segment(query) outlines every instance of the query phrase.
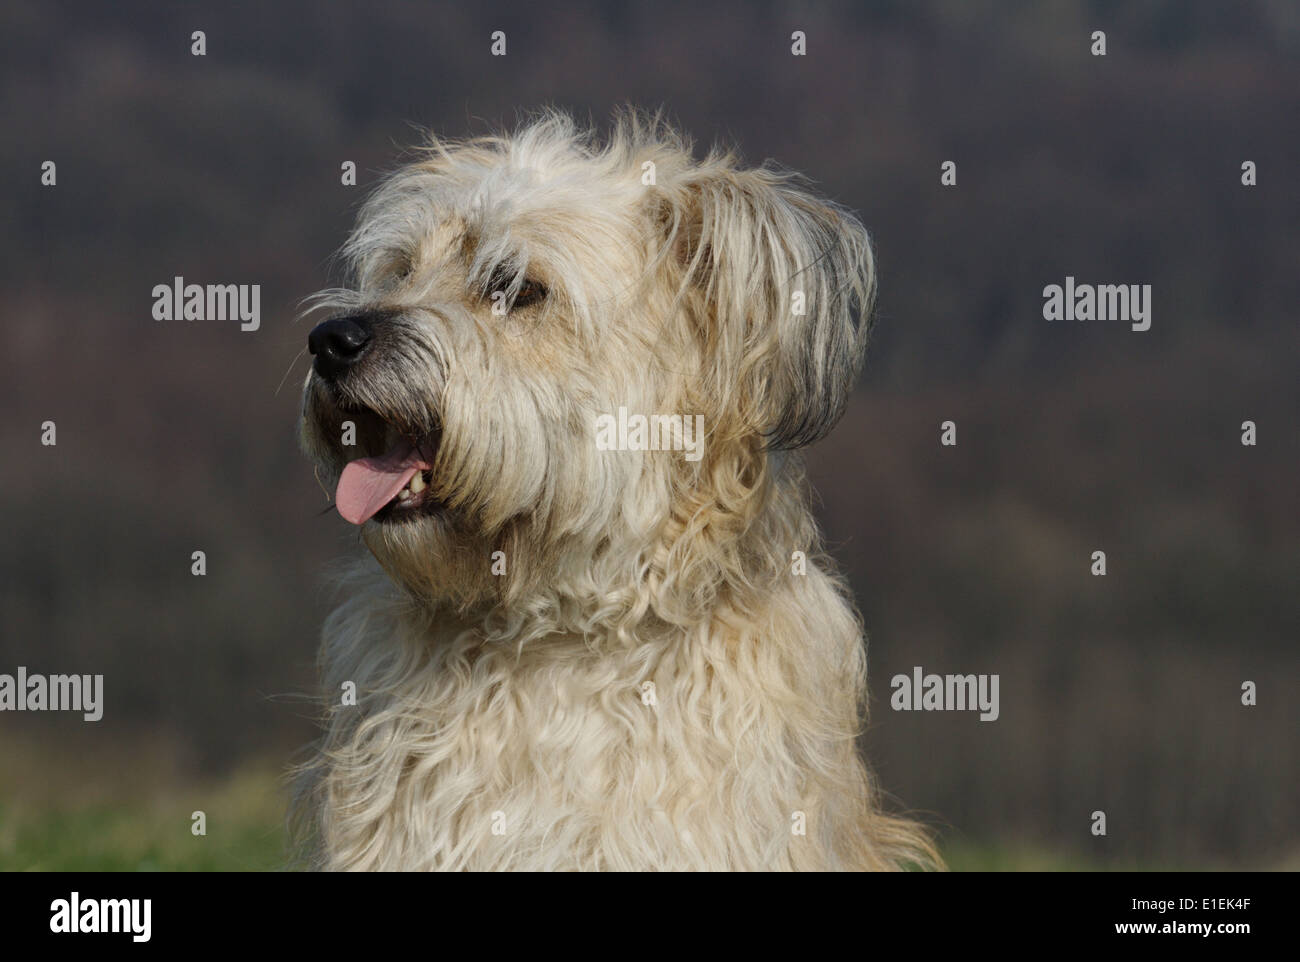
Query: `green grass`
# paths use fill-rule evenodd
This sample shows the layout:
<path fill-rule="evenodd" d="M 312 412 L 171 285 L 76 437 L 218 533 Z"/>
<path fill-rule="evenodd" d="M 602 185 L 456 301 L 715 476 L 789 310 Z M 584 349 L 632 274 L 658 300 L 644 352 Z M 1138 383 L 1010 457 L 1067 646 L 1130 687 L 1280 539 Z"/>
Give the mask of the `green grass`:
<path fill-rule="evenodd" d="M 285 868 L 284 796 L 276 776 L 257 772 L 241 774 L 211 790 L 170 794 L 137 804 L 106 802 L 53 806 L 24 800 L 0 802 L 0 871 L 51 870 L 126 871 L 264 871 Z M 192 813 L 201 810 L 206 814 L 206 836 L 192 834 Z"/>
<path fill-rule="evenodd" d="M 137 745 L 130 755 L 116 757 L 85 750 L 56 757 L 48 744 L 0 741 L 0 871 L 275 871 L 289 867 L 285 820 L 287 797 L 281 771 L 273 763 L 250 767 L 212 784 L 196 784 L 178 776 L 173 754 L 163 746 Z M 1209 868 L 1217 866 L 1119 863 L 1033 845 L 964 837 L 949 830 L 940 848 L 951 871 L 1083 871 Z M 195 810 L 206 814 L 206 835 L 196 837 L 191 830 Z M 42 779 L 29 777 L 32 772 L 45 773 Z"/>
<path fill-rule="evenodd" d="M 285 798 L 279 778 L 268 772 L 244 772 L 206 792 L 195 790 L 152 798 L 139 804 L 97 802 L 85 805 L 40 805 L 29 802 L 0 803 L 0 870 L 179 871 L 263 871 L 284 869 L 287 863 L 284 824 Z M 1077 856 L 1028 847 L 961 842 L 944 846 L 943 855 L 952 871 L 1089 871 L 1110 867 Z M 198 809 L 207 813 L 206 836 L 191 834 L 191 814 Z"/>
<path fill-rule="evenodd" d="M 1018 872 L 1022 871 L 1045 872 L 1113 871 L 1118 866 L 1109 866 L 1074 853 L 1052 851 L 1031 846 L 978 843 L 966 841 L 944 844 L 942 853 L 951 872 Z"/>
<path fill-rule="evenodd" d="M 250 770 L 205 791 L 165 792 L 138 803 L 101 801 L 85 804 L 43 804 L 29 800 L 0 802 L 0 871 L 270 871 L 286 869 L 285 797 L 280 779 L 270 772 Z M 1025 846 L 949 841 L 942 853 L 951 871 L 1089 871 L 1140 867 L 1108 865 L 1078 855 Z M 198 809 L 206 813 L 206 836 L 193 836 L 191 816 Z"/>

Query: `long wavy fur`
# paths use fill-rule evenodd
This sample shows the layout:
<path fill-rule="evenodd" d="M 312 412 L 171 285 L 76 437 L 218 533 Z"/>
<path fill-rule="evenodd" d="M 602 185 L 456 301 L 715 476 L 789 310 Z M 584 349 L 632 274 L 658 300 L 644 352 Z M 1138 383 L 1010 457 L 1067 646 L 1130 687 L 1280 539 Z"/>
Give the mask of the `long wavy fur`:
<path fill-rule="evenodd" d="M 839 418 L 865 350 L 875 282 L 870 241 L 856 216 L 812 194 L 797 176 L 770 168 L 746 169 L 725 150 L 694 160 L 690 143 L 658 118 L 627 111 L 604 142 L 560 113 L 548 111 L 509 135 L 431 144 L 372 194 L 345 249 L 353 284 L 319 296 L 319 307 L 386 317 L 384 350 L 332 395 L 313 375 L 304 392 L 303 446 L 332 481 L 354 453 L 339 448 L 340 401 L 364 407 L 413 434 L 441 431 L 433 484 L 446 512 L 412 524 L 365 524 L 361 536 L 370 553 L 341 580 L 342 603 L 326 621 L 322 654 L 325 736 L 299 777 L 296 813 L 307 860 L 324 869 L 891 869 L 939 864 L 925 832 L 913 821 L 886 813 L 856 743 L 865 721 L 864 637 L 845 585 L 820 547 L 798 448 L 824 436 Z M 599 451 L 591 438 L 595 416 L 618 410 L 703 414 L 707 435 L 698 463 L 671 451 Z M 542 277 L 549 292 L 544 305 L 500 319 L 481 306 L 493 283 L 513 297 L 526 277 Z M 358 705 L 340 704 L 344 683 L 355 683 Z M 492 574 L 494 551 L 506 560 L 506 573 Z"/>

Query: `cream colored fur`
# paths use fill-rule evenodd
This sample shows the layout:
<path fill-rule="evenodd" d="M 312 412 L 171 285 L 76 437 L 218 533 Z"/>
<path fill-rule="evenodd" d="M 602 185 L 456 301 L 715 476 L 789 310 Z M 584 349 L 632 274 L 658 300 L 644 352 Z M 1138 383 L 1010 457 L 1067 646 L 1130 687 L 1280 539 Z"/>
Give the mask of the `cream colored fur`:
<path fill-rule="evenodd" d="M 334 312 L 381 311 L 384 335 L 372 358 L 335 389 L 311 375 L 304 391 L 303 445 L 330 484 L 350 459 L 383 450 L 385 432 L 421 438 L 440 431 L 432 488 L 447 507 L 416 522 L 365 524 L 360 534 L 370 554 L 343 580 L 344 601 L 325 624 L 323 654 L 326 735 L 299 785 L 311 859 L 329 869 L 887 869 L 935 861 L 929 842 L 913 822 L 885 814 L 856 744 L 864 720 L 865 640 L 844 585 L 820 550 L 797 448 L 825 435 L 839 417 L 865 350 L 874 280 L 869 237 L 854 215 L 812 195 L 793 175 L 745 167 L 722 151 L 695 160 L 688 142 L 656 120 L 625 113 L 603 144 L 559 113 L 546 113 L 509 136 L 432 144 L 373 193 L 346 247 L 353 285 L 317 297 Z M 595 418 L 622 408 L 645 414 L 703 414 L 704 458 L 693 463 L 677 451 L 600 451 L 594 441 Z M 546 285 L 545 300 L 498 317 L 490 309 L 494 290 L 510 299 L 526 282 Z M 358 452 L 340 445 L 342 423 L 356 408 L 374 412 Z M 358 705 L 340 704 L 343 683 L 356 683 Z"/>

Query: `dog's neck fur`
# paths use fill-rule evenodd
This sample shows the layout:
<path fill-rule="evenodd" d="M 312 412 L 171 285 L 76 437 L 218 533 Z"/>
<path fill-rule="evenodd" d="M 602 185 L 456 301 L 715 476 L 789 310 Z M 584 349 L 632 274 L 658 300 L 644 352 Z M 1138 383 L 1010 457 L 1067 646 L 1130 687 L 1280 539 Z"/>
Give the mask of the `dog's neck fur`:
<path fill-rule="evenodd" d="M 348 600 L 327 622 L 323 658 L 331 708 L 322 751 L 303 783 L 317 817 L 315 858 L 322 867 L 344 869 L 797 869 L 886 868 L 926 857 L 908 825 L 879 813 L 869 775 L 856 749 L 866 662 L 861 632 L 843 586 L 817 552 L 811 515 L 785 506 L 755 517 L 735 547 L 750 560 L 808 554 L 806 575 L 784 565 L 760 578 L 753 565 L 743 584 L 665 585 L 649 573 L 642 604 L 597 613 L 575 593 L 512 601 L 509 620 L 490 606 L 458 612 L 430 608 L 393 585 L 371 562 L 349 576 Z M 773 493 L 776 499 L 803 499 L 801 474 L 793 471 Z M 355 682 L 358 705 L 337 704 L 345 682 Z M 796 530 L 778 530 L 777 518 L 798 518 Z M 689 599 L 666 599 L 669 592 L 688 591 Z"/>

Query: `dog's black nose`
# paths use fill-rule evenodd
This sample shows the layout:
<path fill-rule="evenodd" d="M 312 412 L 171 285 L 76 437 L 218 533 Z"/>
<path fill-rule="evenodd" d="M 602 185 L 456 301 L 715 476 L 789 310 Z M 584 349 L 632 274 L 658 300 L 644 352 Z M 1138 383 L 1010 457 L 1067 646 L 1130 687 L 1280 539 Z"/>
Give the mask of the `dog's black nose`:
<path fill-rule="evenodd" d="M 308 345 L 310 353 L 315 356 L 314 369 L 322 377 L 328 380 L 337 379 L 364 356 L 372 340 L 371 324 L 364 316 L 346 316 L 327 320 L 316 326 L 309 334 Z"/>

